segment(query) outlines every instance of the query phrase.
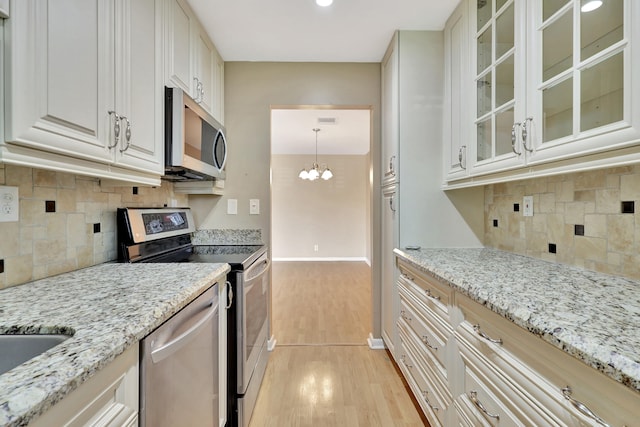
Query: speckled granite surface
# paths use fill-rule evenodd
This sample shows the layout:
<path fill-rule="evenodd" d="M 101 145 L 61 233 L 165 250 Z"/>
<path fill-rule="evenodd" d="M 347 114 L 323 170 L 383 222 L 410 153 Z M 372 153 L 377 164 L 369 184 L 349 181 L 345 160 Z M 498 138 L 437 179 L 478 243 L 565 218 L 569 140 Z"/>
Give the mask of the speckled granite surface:
<path fill-rule="evenodd" d="M 74 332 L 73 337 L 50 350 L 0 376 L 0 426 L 23 426 L 46 410 L 132 345 L 136 345 L 140 340 L 191 301 L 230 269 L 227 264 L 122 264 L 110 263 L 72 272 L 0 291 L 0 333 L 35 333 Z"/>
<path fill-rule="evenodd" d="M 396 254 L 405 259 L 420 269 L 448 282 L 452 287 L 591 366 L 640 393 L 640 283 L 617 277 L 492 249 L 447 249 L 395 250 Z"/>
<path fill-rule="evenodd" d="M 262 234 L 260 229 L 205 229 L 203 230 L 197 230 L 192 237 L 192 243 L 195 245 L 258 245 L 262 244 Z"/>

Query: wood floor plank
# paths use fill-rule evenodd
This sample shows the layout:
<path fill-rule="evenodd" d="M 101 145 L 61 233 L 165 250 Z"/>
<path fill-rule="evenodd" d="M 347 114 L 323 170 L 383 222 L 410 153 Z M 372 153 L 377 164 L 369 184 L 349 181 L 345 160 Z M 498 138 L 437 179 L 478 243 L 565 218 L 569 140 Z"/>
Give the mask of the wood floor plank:
<path fill-rule="evenodd" d="M 425 425 L 386 351 L 369 349 L 365 342 L 371 327 L 371 313 L 370 268 L 364 263 L 338 262 L 273 262 L 273 331 L 278 345 L 272 353 L 249 427 L 421 427 Z"/>

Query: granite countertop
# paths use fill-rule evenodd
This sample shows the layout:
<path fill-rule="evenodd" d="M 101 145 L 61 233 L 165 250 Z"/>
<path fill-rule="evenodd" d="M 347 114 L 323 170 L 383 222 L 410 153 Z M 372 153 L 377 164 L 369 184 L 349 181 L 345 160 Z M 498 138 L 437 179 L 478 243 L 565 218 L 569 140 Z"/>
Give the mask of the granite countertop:
<path fill-rule="evenodd" d="M 447 249 L 395 250 L 396 254 L 420 269 L 442 279 L 455 289 L 541 338 L 634 390 L 640 392 L 640 283 L 622 278 L 488 248 L 472 249 Z"/>
<path fill-rule="evenodd" d="M 110 263 L 71 272 L 0 291 L 0 333 L 74 333 L 72 337 L 61 344 L 0 376 L 0 426 L 24 426 L 72 391 L 128 348 L 134 345 L 209 287 L 218 278 L 229 272 L 228 264 L 175 263 L 171 264 L 124 264 Z"/>

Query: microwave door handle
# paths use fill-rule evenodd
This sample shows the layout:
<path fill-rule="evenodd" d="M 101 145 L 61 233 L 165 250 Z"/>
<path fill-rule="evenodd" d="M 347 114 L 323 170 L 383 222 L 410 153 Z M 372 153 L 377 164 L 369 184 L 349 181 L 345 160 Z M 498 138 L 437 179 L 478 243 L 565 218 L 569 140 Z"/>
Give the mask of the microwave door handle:
<path fill-rule="evenodd" d="M 198 322 L 177 337 L 159 347 L 151 352 L 151 358 L 154 363 L 158 363 L 178 351 L 203 329 L 216 313 L 219 305 L 215 305 L 211 301 L 207 307 L 211 307 L 204 315 L 200 313 L 199 316 L 204 316 Z"/>

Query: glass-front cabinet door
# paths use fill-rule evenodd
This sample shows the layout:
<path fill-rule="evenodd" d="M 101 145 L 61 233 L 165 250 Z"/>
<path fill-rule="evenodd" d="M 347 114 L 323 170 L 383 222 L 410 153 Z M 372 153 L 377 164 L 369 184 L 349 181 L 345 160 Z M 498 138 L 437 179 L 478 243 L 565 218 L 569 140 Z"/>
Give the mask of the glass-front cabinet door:
<path fill-rule="evenodd" d="M 532 118 L 526 129 L 534 150 L 528 158 L 530 164 L 591 153 L 638 144 L 640 117 L 639 111 L 638 48 L 640 37 L 638 31 L 640 2 L 633 0 L 543 0 L 529 2 L 529 14 L 533 17 L 528 46 L 529 94 L 529 108 Z"/>
<path fill-rule="evenodd" d="M 480 174 L 519 166 L 523 164 L 524 154 L 520 142 L 520 124 L 525 118 L 525 88 L 526 70 L 524 66 L 524 46 L 526 27 L 524 13 L 524 2 L 515 0 L 477 0 L 471 2 L 471 16 L 473 40 L 473 67 L 475 98 L 474 128 L 472 132 L 472 140 L 469 163 L 473 165 L 472 174 Z"/>

